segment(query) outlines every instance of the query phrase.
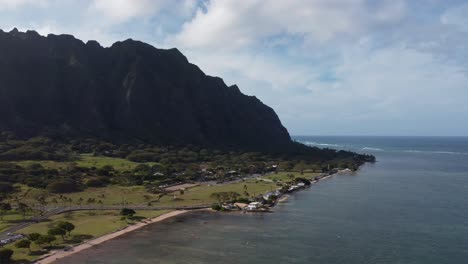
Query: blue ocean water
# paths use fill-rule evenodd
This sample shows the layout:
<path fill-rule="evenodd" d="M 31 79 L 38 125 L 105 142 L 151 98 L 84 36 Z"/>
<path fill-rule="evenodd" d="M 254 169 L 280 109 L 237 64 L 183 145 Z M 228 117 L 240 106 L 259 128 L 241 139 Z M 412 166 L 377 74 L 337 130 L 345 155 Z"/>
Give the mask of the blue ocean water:
<path fill-rule="evenodd" d="M 368 264 L 380 263 L 423 264 L 468 264 L 468 138 L 418 137 L 340 137 L 302 136 L 294 139 L 313 146 L 342 149 L 374 154 L 377 158 L 377 163 L 364 165 L 358 172 L 347 175 L 338 175 L 314 185 L 310 189 L 293 194 L 287 202 L 276 207 L 274 214 L 215 214 L 199 213 L 183 216 L 149 226 L 120 238 L 79 253 L 58 263 L 279 263 Z"/>

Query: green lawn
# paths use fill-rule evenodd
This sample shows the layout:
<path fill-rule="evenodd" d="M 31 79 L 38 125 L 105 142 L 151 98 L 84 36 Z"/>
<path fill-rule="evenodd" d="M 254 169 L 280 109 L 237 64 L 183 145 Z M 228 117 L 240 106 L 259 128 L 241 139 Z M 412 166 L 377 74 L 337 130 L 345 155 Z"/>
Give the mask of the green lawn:
<path fill-rule="evenodd" d="M 60 195 L 54 194 L 49 194 L 46 190 L 42 190 L 21 186 L 21 192 L 16 196 L 29 205 L 38 205 L 37 197 L 42 196 L 47 197 L 48 206 L 90 205 L 97 205 L 99 200 L 105 205 L 120 205 L 124 202 L 132 205 L 145 205 L 152 201 L 158 200 L 158 195 L 147 192 L 143 186 L 136 186 L 126 187 L 113 185 L 103 188 L 88 188 L 81 192 L 72 193 Z M 208 204 L 216 201 L 209 196 L 215 192 L 226 192 L 230 191 L 237 192 L 245 197 L 244 192 L 247 191 L 251 197 L 278 188 L 274 182 L 258 181 L 250 179 L 246 181 L 232 184 L 222 184 L 210 186 L 205 184 L 195 187 L 187 189 L 182 196 L 179 192 L 175 192 L 171 195 L 164 196 L 159 202 L 153 202 L 152 205 L 157 206 L 179 206 L 203 204 Z M 286 173 L 281 173 L 269 175 L 264 178 L 275 180 L 290 181 Z M 295 176 L 311 178 L 317 174 L 305 173 L 303 176 L 298 173 L 294 173 Z M 88 203 L 88 199 L 95 199 L 94 203 Z M 244 191 L 244 185 L 248 187 Z M 67 200 L 72 199 L 71 203 Z"/>
<path fill-rule="evenodd" d="M 248 180 L 245 182 L 230 184 L 207 186 L 209 185 L 203 185 L 187 189 L 182 196 L 178 191 L 165 196 L 158 202 L 153 202 L 152 206 L 180 206 L 204 204 L 209 204 L 216 201 L 209 196 L 215 192 L 226 192 L 230 191 L 237 192 L 242 195 L 244 194 L 244 184 L 247 185 L 247 191 L 250 196 L 261 194 L 274 189 L 278 188 L 275 183 L 252 180 Z M 121 205 L 124 200 L 127 204 L 138 205 L 146 205 L 149 201 L 154 201 L 158 199 L 158 195 L 149 193 L 141 186 L 126 187 L 116 186 L 109 186 L 104 188 L 89 188 L 82 192 L 68 194 L 62 195 L 73 200 L 72 204 L 77 204 L 81 197 L 83 201 L 82 203 L 84 206 L 89 198 L 94 198 L 96 201 L 101 200 L 104 205 Z M 59 195 L 53 195 L 48 197 L 49 205 L 55 205 L 51 202 L 54 198 L 58 201 L 58 205 L 67 205 L 68 203 L 62 201 Z M 176 199 L 173 198 L 175 194 Z"/>
<path fill-rule="evenodd" d="M 7 228 L 13 225 L 17 222 L 22 220 L 23 218 L 24 217 L 20 214 L 15 212 L 10 212 L 7 214 L 3 215 L 2 220 L 0 220 L 0 232 L 4 231 Z"/>
<path fill-rule="evenodd" d="M 185 191 L 183 195 L 179 194 L 179 192 L 174 192 L 173 195 L 165 196 L 158 202 L 153 204 L 156 205 L 166 206 L 173 205 L 182 206 L 186 205 L 209 204 L 216 202 L 217 201 L 210 197 L 211 194 L 217 192 L 236 192 L 240 194 L 245 197 L 244 192 L 245 191 L 249 192 L 249 196 L 252 196 L 265 193 L 266 192 L 278 188 L 275 183 L 271 183 L 267 182 L 252 180 L 247 180 L 247 181 L 238 183 L 219 185 L 207 186 L 209 185 L 203 185 L 191 188 Z M 244 185 L 246 185 L 248 189 L 244 190 Z M 174 200 L 174 194 L 177 197 Z"/>
<path fill-rule="evenodd" d="M 81 199 L 81 205 L 97 204 L 100 199 L 103 205 L 121 205 L 123 200 L 124 201 L 129 204 L 136 205 L 144 205 L 149 201 L 157 198 L 158 196 L 147 192 L 143 186 L 136 186 L 126 187 L 113 185 L 101 188 L 88 188 L 80 192 L 64 194 L 61 195 L 57 194 L 51 194 L 46 190 L 33 188 L 22 185 L 18 185 L 20 192 L 14 194 L 12 198 L 8 200 L 10 203 L 15 204 L 16 199 L 31 206 L 39 206 L 38 197 L 42 196 L 46 197 L 47 206 L 63 206 L 76 205 L 80 204 L 80 197 Z M 88 199 L 95 199 L 96 202 L 92 203 L 87 203 Z M 66 200 L 72 199 L 71 203 Z"/>
<path fill-rule="evenodd" d="M 276 174 L 272 174 L 265 176 L 265 178 L 273 180 L 282 181 L 289 181 L 291 180 L 287 175 L 293 174 L 296 179 L 298 177 L 310 179 L 314 177 L 319 175 L 319 173 L 306 172 L 302 175 L 298 172 L 279 172 Z"/>
<path fill-rule="evenodd" d="M 132 170 L 138 165 L 142 163 L 133 162 L 126 159 L 100 156 L 94 156 L 90 154 L 82 154 L 79 160 L 75 161 L 77 165 L 83 167 L 93 167 L 100 168 L 107 165 L 114 167 L 114 169 L 121 171 Z M 147 163 L 143 163 L 151 166 L 157 163 L 153 162 L 149 162 Z"/>
<path fill-rule="evenodd" d="M 67 221 L 73 223 L 76 229 L 72 231 L 71 235 L 74 236 L 78 235 L 89 239 L 101 236 L 121 229 L 136 222 L 122 220 L 119 211 L 77 211 L 53 216 L 49 219 L 50 221 L 34 224 L 18 231 L 18 232 L 27 234 L 35 232 L 36 233 L 46 234 L 49 228 L 53 227 L 58 221 Z M 12 245 L 7 246 L 15 251 L 13 258 L 16 260 L 26 260 L 31 261 L 37 258 L 39 256 L 30 256 L 28 249 L 20 249 Z M 161 210 L 159 211 L 137 211 L 137 216 L 148 218 L 153 218 L 169 212 L 169 210 Z M 59 235 L 53 245 L 63 246 L 77 243 L 75 241 L 71 241 L 69 237 L 65 237 L 65 242 Z M 32 250 L 35 251 L 40 250 L 39 246 L 32 244 Z"/>
<path fill-rule="evenodd" d="M 79 204 L 80 198 L 84 201 L 80 204 L 86 205 L 89 198 L 94 199 L 97 201 L 101 200 L 102 204 L 109 205 L 121 205 L 123 201 L 128 204 L 137 205 L 145 205 L 148 201 L 156 199 L 158 196 L 147 192 L 143 186 L 133 186 L 129 187 L 117 186 L 113 185 L 102 188 L 88 188 L 81 192 L 66 194 L 62 195 L 62 197 L 70 198 L 73 200 L 72 204 Z M 54 198 L 58 203 L 58 205 L 67 205 L 70 203 L 64 202 L 61 198 L 60 200 L 60 195 L 50 195 L 47 199 L 50 205 L 54 205 Z"/>
<path fill-rule="evenodd" d="M 70 162 L 60 162 L 47 160 L 43 161 L 36 161 L 28 160 L 15 162 L 21 166 L 26 167 L 32 164 L 37 163 L 41 164 L 43 167 L 53 169 L 64 169 L 68 166 L 72 164 L 76 164 L 77 166 L 90 168 L 92 167 L 101 168 L 107 165 L 113 166 L 115 170 L 122 171 L 132 170 L 141 163 L 133 162 L 126 159 L 109 157 L 101 156 L 94 156 L 91 154 L 82 154 L 76 161 Z M 151 166 L 157 163 L 154 162 L 143 163 Z"/>

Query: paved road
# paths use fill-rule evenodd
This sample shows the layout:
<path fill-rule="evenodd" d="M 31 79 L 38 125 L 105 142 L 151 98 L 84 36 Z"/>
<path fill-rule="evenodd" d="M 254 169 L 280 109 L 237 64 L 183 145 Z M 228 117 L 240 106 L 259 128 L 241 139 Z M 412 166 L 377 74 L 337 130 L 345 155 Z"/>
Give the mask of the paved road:
<path fill-rule="evenodd" d="M 16 232 L 32 224 L 45 220 L 54 215 L 61 214 L 66 212 L 88 210 L 119 210 L 123 208 L 123 206 L 114 206 L 102 205 L 100 206 L 82 206 L 60 207 L 49 207 L 43 215 L 34 217 L 11 227 L 7 229 L 0 233 L 0 240 L 8 238 L 7 234 Z M 189 210 L 202 209 L 211 207 L 211 205 L 205 205 L 189 206 L 134 206 L 128 205 L 124 207 L 126 208 L 136 210 Z"/>

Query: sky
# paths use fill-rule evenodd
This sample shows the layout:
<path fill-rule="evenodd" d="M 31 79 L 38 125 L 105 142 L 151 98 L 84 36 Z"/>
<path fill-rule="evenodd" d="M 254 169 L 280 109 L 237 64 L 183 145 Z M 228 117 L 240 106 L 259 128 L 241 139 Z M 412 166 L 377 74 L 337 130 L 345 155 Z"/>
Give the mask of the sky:
<path fill-rule="evenodd" d="M 366 135 L 429 136 L 468 136 L 468 1 L 444 0 L 204 0 L 0 0 L 0 28 L 7 32 L 15 27 L 21 30 L 35 30 L 42 34 L 71 34 L 84 41 L 97 40 L 104 46 L 130 38 L 147 42 L 159 48 L 177 48 L 209 75 L 222 77 L 228 85 L 237 84 L 243 93 L 256 96 L 275 110 L 284 125 L 292 135 Z"/>

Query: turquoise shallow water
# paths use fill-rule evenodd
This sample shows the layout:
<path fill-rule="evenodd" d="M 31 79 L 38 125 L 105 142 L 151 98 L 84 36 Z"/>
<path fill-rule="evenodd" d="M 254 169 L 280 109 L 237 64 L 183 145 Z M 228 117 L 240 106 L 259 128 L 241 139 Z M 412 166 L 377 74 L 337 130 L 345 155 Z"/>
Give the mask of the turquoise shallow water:
<path fill-rule="evenodd" d="M 297 140 L 316 146 L 346 149 L 371 153 L 377 156 L 378 163 L 365 165 L 357 174 L 340 175 L 314 185 L 310 189 L 293 194 L 287 203 L 277 206 L 274 214 L 216 214 L 200 213 L 182 216 L 163 223 L 155 224 L 60 261 L 59 263 L 248 263 L 320 263 L 328 264 L 401 263 L 439 264 L 446 263 L 468 263 L 468 138 L 412 138 L 370 137 L 296 137 Z"/>

